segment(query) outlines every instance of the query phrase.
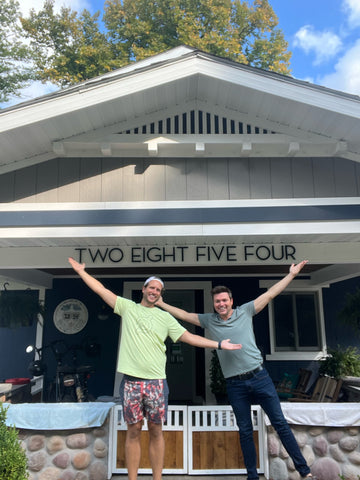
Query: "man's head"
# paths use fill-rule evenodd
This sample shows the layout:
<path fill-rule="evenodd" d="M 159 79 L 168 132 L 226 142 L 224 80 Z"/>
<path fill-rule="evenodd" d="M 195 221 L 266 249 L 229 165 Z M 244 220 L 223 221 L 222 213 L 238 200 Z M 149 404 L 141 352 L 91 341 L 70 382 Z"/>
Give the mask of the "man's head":
<path fill-rule="evenodd" d="M 233 303 L 232 292 L 228 287 L 224 286 L 216 286 L 211 290 L 211 294 L 213 301 L 213 305 L 215 310 L 223 320 L 227 320 L 231 316 L 233 309 Z"/>
<path fill-rule="evenodd" d="M 224 293 L 222 292 L 228 293 L 230 299 L 232 299 L 232 293 L 231 291 L 228 287 L 220 285 L 221 286 L 217 286 L 213 287 L 210 293 L 211 293 L 212 298 L 214 298 L 214 294 L 215 295 L 219 293 Z"/>
<path fill-rule="evenodd" d="M 159 299 L 164 289 L 164 282 L 159 277 L 155 276 L 151 276 L 145 280 L 144 284 L 142 288 L 143 297 L 141 303 L 143 305 L 149 307 L 153 307 L 158 299 Z"/>

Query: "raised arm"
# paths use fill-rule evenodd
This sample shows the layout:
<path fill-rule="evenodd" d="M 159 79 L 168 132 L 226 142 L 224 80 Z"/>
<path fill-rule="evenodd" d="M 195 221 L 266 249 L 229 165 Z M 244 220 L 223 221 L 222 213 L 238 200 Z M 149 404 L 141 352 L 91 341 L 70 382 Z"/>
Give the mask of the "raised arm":
<path fill-rule="evenodd" d="M 199 321 L 198 314 L 194 313 L 190 313 L 184 310 L 177 307 L 175 307 L 164 302 L 162 297 L 161 296 L 157 302 L 156 301 L 156 306 L 157 306 L 168 312 L 173 316 L 178 319 L 182 320 L 195 325 L 197 326 L 201 326 Z"/>
<path fill-rule="evenodd" d="M 256 298 L 254 302 L 255 312 L 258 313 L 269 304 L 269 302 L 282 292 L 291 282 L 308 262 L 308 260 L 304 260 L 297 264 L 293 264 L 290 266 L 289 273 L 281 280 L 275 284 L 263 294 Z"/>
<path fill-rule="evenodd" d="M 104 285 L 85 271 L 85 263 L 81 264 L 76 261 L 71 257 L 69 257 L 68 261 L 77 274 L 81 277 L 88 287 L 101 297 L 104 301 L 106 303 L 112 308 L 114 308 L 116 302 L 117 296 L 112 292 L 104 287 Z"/>
<path fill-rule="evenodd" d="M 221 349 L 226 350 L 237 350 L 242 348 L 242 344 L 232 344 L 229 339 L 222 340 L 221 342 L 214 341 L 198 335 L 195 335 L 187 331 L 185 331 L 179 340 L 190 345 L 205 348 L 218 349 L 221 343 Z"/>

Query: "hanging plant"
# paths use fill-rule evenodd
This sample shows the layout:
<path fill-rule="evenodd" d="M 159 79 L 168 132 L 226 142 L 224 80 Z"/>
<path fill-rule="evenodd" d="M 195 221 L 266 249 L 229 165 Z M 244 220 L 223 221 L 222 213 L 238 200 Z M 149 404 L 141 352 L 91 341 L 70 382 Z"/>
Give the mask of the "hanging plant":
<path fill-rule="evenodd" d="M 37 316 L 44 313 L 44 307 L 39 301 L 37 292 L 32 290 L 20 291 L 15 290 L 11 291 L 7 290 L 4 284 L 4 290 L 0 292 L 0 327 L 15 328 L 25 326 L 31 326 L 35 320 L 37 322 Z"/>
<path fill-rule="evenodd" d="M 357 336 L 360 336 L 360 289 L 358 286 L 353 294 L 347 293 L 346 296 L 346 300 L 345 305 L 338 315 L 339 319 L 344 323 L 350 325 L 353 329 Z"/>

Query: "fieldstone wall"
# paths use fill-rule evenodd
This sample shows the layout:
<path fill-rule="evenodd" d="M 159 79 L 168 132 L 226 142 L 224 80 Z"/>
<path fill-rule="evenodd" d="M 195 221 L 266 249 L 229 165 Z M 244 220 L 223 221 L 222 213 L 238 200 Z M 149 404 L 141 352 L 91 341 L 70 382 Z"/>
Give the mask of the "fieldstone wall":
<path fill-rule="evenodd" d="M 314 476 L 319 480 L 360 480 L 360 427 L 336 427 L 304 426 L 290 425 L 305 458 Z M 300 475 L 295 469 L 292 461 L 283 446 L 272 426 L 268 426 L 268 448 L 270 475 L 270 480 L 300 480 Z"/>
<path fill-rule="evenodd" d="M 19 437 L 28 459 L 29 480 L 106 480 L 108 476 L 109 422 L 107 419 L 103 426 L 79 430 L 45 431 L 19 430 Z"/>

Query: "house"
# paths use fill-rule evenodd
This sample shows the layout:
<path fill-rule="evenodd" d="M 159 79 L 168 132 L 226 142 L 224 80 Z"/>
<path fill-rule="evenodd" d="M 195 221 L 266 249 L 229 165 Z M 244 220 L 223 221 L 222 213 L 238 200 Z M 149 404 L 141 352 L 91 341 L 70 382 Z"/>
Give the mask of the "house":
<path fill-rule="evenodd" d="M 360 98 L 271 72 L 246 66 L 183 45 L 123 68 L 51 94 L 0 111 L 0 285 L 7 290 L 36 290 L 46 307 L 44 318 L 29 327 L 0 329 L 0 378 L 28 376 L 26 345 L 32 343 L 41 348 L 47 368 L 45 379 L 46 400 L 51 400 L 56 364 L 74 362 L 95 367 L 88 386 L 95 397 L 116 394 L 118 381 L 115 371 L 120 322 L 69 268 L 68 256 L 86 263 L 88 271 L 118 294 L 137 299 L 144 279 L 151 274 L 160 275 L 166 283 L 166 300 L 190 311 L 211 311 L 210 287 L 224 283 L 232 289 L 236 305 L 256 297 L 287 273 L 290 264 L 307 258 L 310 263 L 271 307 L 254 318 L 255 332 L 268 369 L 275 380 L 284 372 L 314 365 L 330 345 L 359 343 L 349 326 L 340 323 L 336 314 L 343 307 L 346 293 L 356 290 L 360 273 Z M 194 404 L 211 401 L 208 377 L 210 354 L 184 345 L 168 345 L 168 377 L 172 402 Z"/>

